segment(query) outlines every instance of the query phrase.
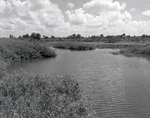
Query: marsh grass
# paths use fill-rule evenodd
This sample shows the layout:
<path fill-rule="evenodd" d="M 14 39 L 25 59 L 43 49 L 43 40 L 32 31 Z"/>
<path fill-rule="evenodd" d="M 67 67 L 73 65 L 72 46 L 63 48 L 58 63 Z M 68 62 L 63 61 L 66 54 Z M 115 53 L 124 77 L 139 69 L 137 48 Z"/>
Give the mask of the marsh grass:
<path fill-rule="evenodd" d="M 23 71 L 19 71 L 11 74 L 5 74 L 0 82 L 1 100 L 1 114 L 2 118 L 55 118 L 90 118 L 92 117 L 94 112 L 92 112 L 90 104 L 90 102 L 85 99 L 82 95 L 82 91 L 81 90 L 78 82 L 70 76 L 66 75 L 67 76 L 61 77 L 51 78 L 51 77 L 47 75 L 43 76 L 39 75 L 30 75 L 27 73 Z"/>
<path fill-rule="evenodd" d="M 147 45 L 136 45 L 129 47 L 125 49 L 120 50 L 120 53 L 126 55 L 141 55 L 150 56 L 150 44 L 145 44 Z"/>
<path fill-rule="evenodd" d="M 55 57 L 56 55 L 55 51 L 49 48 L 45 45 L 41 43 L 25 41 L 12 39 L 0 39 L 0 47 L 1 57 L 6 61 L 11 63 L 12 62 L 20 60 L 33 59 L 45 57 Z"/>
<path fill-rule="evenodd" d="M 76 50 L 83 50 L 81 51 L 86 50 L 93 50 L 97 47 L 94 45 L 85 43 L 71 42 L 66 42 L 62 43 L 57 43 L 52 46 L 55 48 L 65 49 Z"/>

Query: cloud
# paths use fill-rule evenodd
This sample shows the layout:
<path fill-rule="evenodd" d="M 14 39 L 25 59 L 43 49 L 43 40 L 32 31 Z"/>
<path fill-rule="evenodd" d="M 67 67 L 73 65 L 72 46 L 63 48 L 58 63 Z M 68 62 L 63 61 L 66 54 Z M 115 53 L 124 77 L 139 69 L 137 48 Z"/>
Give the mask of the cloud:
<path fill-rule="evenodd" d="M 137 9 L 133 8 L 129 10 L 131 11 L 129 12 L 132 12 L 137 11 L 135 10 Z"/>
<path fill-rule="evenodd" d="M 74 4 L 72 3 L 68 3 L 67 6 L 68 8 L 72 9 L 74 6 Z"/>
<path fill-rule="evenodd" d="M 75 33 L 79 33 L 84 36 L 104 34 L 105 35 L 116 35 L 124 33 L 132 35 L 149 34 L 150 28 L 150 21 L 133 21 L 132 16 L 126 9 L 126 3 L 121 3 L 117 1 L 109 0 L 92 0 L 84 4 L 81 8 L 74 9 L 74 4 L 69 2 L 67 6 L 71 9 L 66 11 L 62 11 L 57 4 L 53 4 L 50 0 L 40 0 L 36 1 L 30 0 L 0 0 L 0 36 L 9 36 L 12 32 L 16 36 L 21 35 L 27 33 L 31 34 L 33 32 L 38 32 L 44 35 L 52 36 L 50 35 L 59 36 L 66 36 Z M 142 13 L 144 15 L 150 15 L 149 10 Z M 130 11 L 131 12 L 135 11 L 133 7 Z"/>
<path fill-rule="evenodd" d="M 150 16 L 150 10 L 148 10 L 141 13 L 143 14 L 141 15 Z"/>
<path fill-rule="evenodd" d="M 119 4 L 119 2 L 114 2 L 111 0 L 100 0 L 102 1 L 96 0 L 92 0 L 92 1 L 85 3 L 82 8 L 76 9 L 77 10 L 66 11 L 66 15 L 67 15 L 70 22 L 74 25 L 81 25 L 95 27 L 107 24 L 107 23 L 112 22 L 119 19 L 123 20 L 125 22 L 130 21 L 132 18 L 131 14 L 129 12 L 125 11 L 123 13 L 123 9 L 125 9 L 126 5 L 125 3 L 122 3 L 122 5 Z"/>
<path fill-rule="evenodd" d="M 100 0 L 102 1 L 97 0 L 93 0 L 91 1 L 86 3 L 80 8 L 74 10 L 70 10 L 66 11 L 66 14 L 71 25 L 71 28 L 74 33 L 79 32 L 84 35 L 86 36 L 91 35 L 98 35 L 102 33 L 105 35 L 116 35 L 120 34 L 125 33 L 129 35 L 136 35 L 149 34 L 149 29 L 150 31 L 149 25 L 150 27 L 150 21 L 133 21 L 132 16 L 127 10 L 126 12 L 126 5 L 125 3 L 119 4 L 119 2 L 114 2 L 111 0 Z"/>
<path fill-rule="evenodd" d="M 120 3 L 116 1 L 114 3 L 113 0 L 93 0 L 83 5 L 83 9 L 84 8 L 86 12 L 97 13 L 105 12 L 110 11 L 117 11 L 124 10 L 126 8 L 126 4 L 124 3 L 123 2 L 120 6 Z"/>
<path fill-rule="evenodd" d="M 25 33 L 39 32 L 43 33 L 48 31 L 51 33 L 56 28 L 60 29 L 63 25 L 64 27 L 69 26 L 67 23 L 67 26 L 64 20 L 64 16 L 62 12 L 59 8 L 58 5 L 52 3 L 48 0 L 39 0 L 35 2 L 36 1 L 30 0 L 0 0 L 1 4 L 0 5 L 0 22 L 2 23 L 1 28 L 3 32 L 7 32 L 8 33 L 12 31 L 15 32 L 15 35 L 19 35 Z"/>

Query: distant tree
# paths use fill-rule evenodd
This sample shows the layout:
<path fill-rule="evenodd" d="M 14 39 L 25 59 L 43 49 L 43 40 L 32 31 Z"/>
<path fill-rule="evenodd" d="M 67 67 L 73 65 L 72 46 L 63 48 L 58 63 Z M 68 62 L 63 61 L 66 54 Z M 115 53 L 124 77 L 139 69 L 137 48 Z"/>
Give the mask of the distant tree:
<path fill-rule="evenodd" d="M 76 34 L 73 34 L 72 37 L 74 39 L 76 39 Z"/>
<path fill-rule="evenodd" d="M 10 34 L 9 37 L 11 38 L 15 38 L 13 34 Z"/>
<path fill-rule="evenodd" d="M 122 36 L 126 36 L 124 32 L 122 35 Z"/>
<path fill-rule="evenodd" d="M 29 34 L 26 34 L 21 37 L 25 38 L 29 38 L 30 37 Z"/>
<path fill-rule="evenodd" d="M 36 33 L 34 31 L 30 36 L 30 38 L 35 39 L 36 39 Z"/>
<path fill-rule="evenodd" d="M 79 39 L 81 38 L 81 35 L 79 34 L 77 34 L 76 38 Z"/>
<path fill-rule="evenodd" d="M 44 40 L 45 39 L 48 39 L 50 37 L 43 35 Z"/>
<path fill-rule="evenodd" d="M 55 39 L 55 36 L 51 36 L 51 39 Z"/>
<path fill-rule="evenodd" d="M 141 36 L 144 38 L 147 36 L 144 34 Z"/>
<path fill-rule="evenodd" d="M 36 34 L 36 39 L 39 40 L 41 39 L 41 34 L 39 33 Z"/>
<path fill-rule="evenodd" d="M 99 36 L 102 38 L 105 36 L 102 34 Z"/>
<path fill-rule="evenodd" d="M 22 37 L 20 36 L 17 38 L 22 39 Z"/>
<path fill-rule="evenodd" d="M 41 39 L 41 35 L 42 34 L 38 33 L 33 32 L 30 36 L 30 38 L 40 40 Z"/>

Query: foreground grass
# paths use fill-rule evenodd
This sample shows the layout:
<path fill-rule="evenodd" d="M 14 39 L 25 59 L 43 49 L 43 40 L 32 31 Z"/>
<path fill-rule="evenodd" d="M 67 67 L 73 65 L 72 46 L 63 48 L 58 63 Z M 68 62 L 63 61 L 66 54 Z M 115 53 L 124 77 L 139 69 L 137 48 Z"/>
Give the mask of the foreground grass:
<path fill-rule="evenodd" d="M 80 89 L 78 82 L 71 77 L 69 76 L 52 78 L 49 76 L 34 75 L 30 75 L 24 72 L 18 71 L 19 72 L 15 72 L 12 74 L 6 74 L 2 75 L 3 77 L 0 81 L 0 87 L 1 95 L 0 93 L 1 103 L 1 117 L 4 118 L 49 118 L 88 118 L 92 117 L 92 113 L 89 104 L 90 106 L 89 102 L 84 99 L 82 95 L 82 91 Z"/>
<path fill-rule="evenodd" d="M 0 55 L 5 61 L 10 62 L 21 60 L 32 59 L 40 58 L 45 57 L 55 57 L 56 55 L 55 51 L 47 47 L 43 44 L 39 43 L 26 41 L 11 39 L 0 39 Z"/>
<path fill-rule="evenodd" d="M 150 44 L 147 44 L 143 45 L 135 45 L 125 49 L 121 49 L 120 52 L 122 54 L 127 55 L 125 56 L 130 56 L 135 55 L 136 56 L 137 55 L 150 56 Z"/>

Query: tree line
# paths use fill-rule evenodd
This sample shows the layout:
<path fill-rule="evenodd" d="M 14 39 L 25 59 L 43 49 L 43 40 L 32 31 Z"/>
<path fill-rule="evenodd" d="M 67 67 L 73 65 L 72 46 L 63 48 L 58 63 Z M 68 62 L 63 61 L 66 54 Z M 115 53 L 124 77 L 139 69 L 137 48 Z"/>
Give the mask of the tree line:
<path fill-rule="evenodd" d="M 48 41 L 63 41 L 68 40 L 73 41 L 88 42 L 92 42 L 96 41 L 108 43 L 114 43 L 122 41 L 133 42 L 142 42 L 149 41 L 150 39 L 150 35 L 143 34 L 142 36 L 135 36 L 135 35 L 133 36 L 127 35 L 124 33 L 120 35 L 109 35 L 105 36 L 102 34 L 95 36 L 97 35 L 88 36 L 90 37 L 85 37 L 80 34 L 73 34 L 66 37 L 59 37 L 51 36 L 51 37 L 44 35 L 43 36 L 39 33 L 37 33 L 33 32 L 33 34 L 32 32 L 30 36 L 28 33 L 18 37 L 18 39 L 26 39 L 40 41 L 40 40 L 44 40 L 44 39 Z M 12 38 L 15 38 L 13 34 L 9 34 L 11 35 L 8 37 Z"/>

